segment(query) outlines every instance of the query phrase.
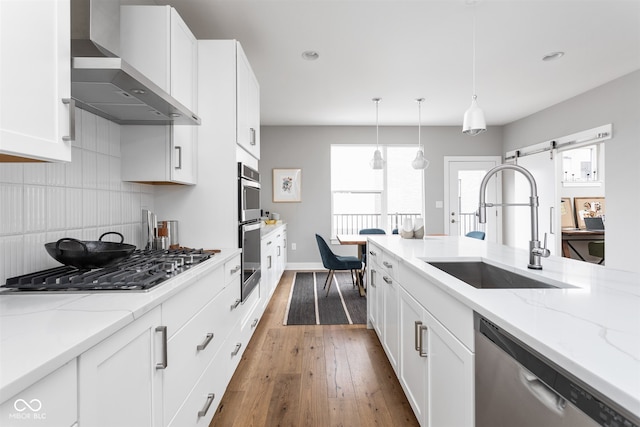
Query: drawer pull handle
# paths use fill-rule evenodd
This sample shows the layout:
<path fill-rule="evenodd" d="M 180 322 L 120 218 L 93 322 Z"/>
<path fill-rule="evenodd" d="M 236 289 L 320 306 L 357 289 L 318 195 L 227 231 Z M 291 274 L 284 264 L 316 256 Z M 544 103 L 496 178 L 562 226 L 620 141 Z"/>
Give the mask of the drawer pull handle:
<path fill-rule="evenodd" d="M 392 279 L 387 276 L 383 276 L 383 280 L 387 283 L 390 284 L 393 282 Z"/>
<path fill-rule="evenodd" d="M 232 275 L 236 273 L 240 270 L 241 266 L 240 265 L 236 265 L 233 269 L 230 270 L 230 274 Z"/>
<path fill-rule="evenodd" d="M 215 393 L 211 393 L 207 395 L 207 399 L 204 406 L 198 413 L 198 418 L 205 416 L 213 402 L 215 398 Z"/>
<path fill-rule="evenodd" d="M 237 343 L 234 349 L 234 351 L 232 351 L 231 356 L 236 356 L 241 348 L 242 346 L 242 344 L 241 343 Z"/>
<path fill-rule="evenodd" d="M 241 302 L 241 301 L 242 300 L 238 299 L 230 306 L 231 310 L 232 310 L 236 309 Z"/>
<path fill-rule="evenodd" d="M 383 265 L 388 268 L 393 268 L 393 265 L 390 263 L 386 261 L 385 262 L 384 260 Z"/>
<path fill-rule="evenodd" d="M 251 328 L 255 328 L 257 325 L 259 321 L 259 319 L 257 318 L 255 318 L 251 326 Z"/>
<path fill-rule="evenodd" d="M 429 327 L 422 325 L 419 328 L 419 356 L 422 357 L 428 357 L 428 353 L 426 349 L 424 348 L 423 344 L 423 332 L 427 331 Z"/>
<path fill-rule="evenodd" d="M 162 352 L 163 356 L 163 363 L 156 363 L 156 369 L 159 370 L 166 369 L 168 365 L 168 356 L 167 333 L 167 326 L 158 326 L 154 331 L 162 333 L 163 344 L 163 348 Z"/>
<path fill-rule="evenodd" d="M 377 253 L 372 250 L 371 251 L 370 249 L 369 254 L 373 256 L 377 256 Z"/>
<path fill-rule="evenodd" d="M 420 334 L 420 327 L 423 323 L 420 321 L 415 321 L 414 330 L 414 346 L 416 351 L 420 352 L 419 336 Z"/>
<path fill-rule="evenodd" d="M 200 351 L 204 350 L 209 344 L 212 340 L 214 336 L 214 334 L 212 333 L 207 333 L 205 339 L 201 344 L 197 345 L 197 350 Z"/>

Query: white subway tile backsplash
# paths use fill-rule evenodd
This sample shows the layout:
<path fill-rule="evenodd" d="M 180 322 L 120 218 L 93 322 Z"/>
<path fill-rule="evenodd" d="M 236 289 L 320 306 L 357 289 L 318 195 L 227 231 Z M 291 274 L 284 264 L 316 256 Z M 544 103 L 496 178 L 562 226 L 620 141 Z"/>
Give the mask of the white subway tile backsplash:
<path fill-rule="evenodd" d="M 96 153 L 109 154 L 110 149 L 109 128 L 109 121 L 101 117 L 96 117 Z"/>
<path fill-rule="evenodd" d="M 47 223 L 46 227 L 47 231 L 56 230 L 63 230 L 66 226 L 66 210 L 67 206 L 66 201 L 66 188 L 62 187 L 46 187 L 46 218 Z"/>
<path fill-rule="evenodd" d="M 97 226 L 107 226 L 111 224 L 110 219 L 111 215 L 110 202 L 110 192 L 108 191 L 97 190 Z"/>
<path fill-rule="evenodd" d="M 97 226 L 97 212 L 98 208 L 97 199 L 97 191 L 92 189 L 83 189 L 82 194 L 83 203 L 79 207 L 82 211 L 82 227 L 84 228 Z"/>
<path fill-rule="evenodd" d="M 109 155 L 119 158 L 121 157 L 121 144 L 120 140 L 121 136 L 121 130 L 120 126 L 113 122 L 109 122 Z"/>
<path fill-rule="evenodd" d="M 27 233 L 46 231 L 46 216 L 48 212 L 46 205 L 46 187 L 42 186 L 38 186 L 24 185 L 24 210 L 23 214 L 24 220 L 24 231 Z"/>
<path fill-rule="evenodd" d="M 83 190 L 78 188 L 66 188 L 66 229 L 79 229 L 82 227 L 83 215 Z"/>
<path fill-rule="evenodd" d="M 96 156 L 96 188 L 105 190 L 110 188 L 110 157 L 107 155 L 98 153 Z"/>
<path fill-rule="evenodd" d="M 97 148 L 97 121 L 98 117 L 93 114 L 88 112 L 85 110 L 81 110 L 82 132 L 82 148 L 95 152 L 96 152 Z"/>
<path fill-rule="evenodd" d="M 66 186 L 66 171 L 67 163 L 48 163 L 45 165 L 47 178 L 46 179 L 46 184 L 50 186 Z"/>
<path fill-rule="evenodd" d="M 123 234 L 125 242 L 141 246 L 141 205 L 153 209 L 154 186 L 121 182 L 120 126 L 80 109 L 76 123 L 76 140 L 72 147 L 72 163 L 0 163 L 0 284 L 4 283 L 6 278 L 61 265 L 46 253 L 44 244 L 66 237 L 84 240 L 97 240 L 103 232 L 117 231 Z"/>
<path fill-rule="evenodd" d="M 14 235 L 12 236 L 0 236 L 0 267 L 1 277 L 4 273 L 4 277 L 11 277 L 19 275 L 23 273 L 22 264 L 23 235 Z"/>
<path fill-rule="evenodd" d="M 88 188 L 92 189 L 96 188 L 97 178 L 97 153 L 93 151 L 89 151 L 85 149 L 82 152 L 82 184 L 83 188 Z"/>
<path fill-rule="evenodd" d="M 0 183 L 14 183 L 18 184 L 23 183 L 23 164 L 19 163 L 0 163 Z"/>
<path fill-rule="evenodd" d="M 2 202 L 0 205 L 0 235 L 17 234 L 23 232 L 23 186 L 14 184 L 0 184 L 0 199 Z"/>
<path fill-rule="evenodd" d="M 23 251 L 22 250 L 23 258 L 23 271 L 28 272 L 33 272 L 47 268 L 48 258 L 51 258 L 46 251 L 44 244 L 46 243 L 46 232 L 30 234 L 24 234 Z"/>
<path fill-rule="evenodd" d="M 66 184 L 68 187 L 81 188 L 83 184 L 82 181 L 83 178 L 82 173 L 83 150 L 77 147 L 72 147 L 72 161 L 66 164 L 65 171 Z"/>
<path fill-rule="evenodd" d="M 43 185 L 47 184 L 46 177 L 46 165 L 42 163 L 24 163 L 24 184 L 30 184 Z"/>

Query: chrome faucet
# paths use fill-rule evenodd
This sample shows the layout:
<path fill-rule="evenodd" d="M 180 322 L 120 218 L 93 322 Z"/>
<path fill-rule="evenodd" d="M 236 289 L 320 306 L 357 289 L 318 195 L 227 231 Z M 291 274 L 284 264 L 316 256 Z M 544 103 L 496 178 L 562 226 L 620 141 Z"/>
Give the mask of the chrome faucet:
<path fill-rule="evenodd" d="M 544 245 L 542 248 L 538 239 L 538 207 L 539 205 L 537 191 L 537 186 L 533 175 L 525 168 L 517 165 L 507 164 L 503 164 L 495 167 L 487 172 L 482 181 L 480 187 L 480 197 L 478 214 L 480 223 L 486 223 L 486 207 L 501 206 L 530 206 L 531 210 L 531 239 L 529 243 L 529 247 L 530 251 L 528 268 L 532 269 L 541 270 L 542 266 L 540 261 L 542 257 L 549 257 L 550 252 L 547 248 L 547 236 L 545 232 Z M 531 194 L 529 203 L 509 203 L 501 204 L 485 203 L 485 197 L 486 189 L 489 179 L 498 172 L 506 169 L 510 169 L 519 172 L 524 175 L 530 185 Z"/>

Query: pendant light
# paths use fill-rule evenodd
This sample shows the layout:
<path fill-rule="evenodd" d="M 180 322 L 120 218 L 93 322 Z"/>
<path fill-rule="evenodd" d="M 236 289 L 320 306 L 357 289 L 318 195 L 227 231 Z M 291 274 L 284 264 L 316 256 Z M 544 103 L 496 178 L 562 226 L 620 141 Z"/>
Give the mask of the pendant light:
<path fill-rule="evenodd" d="M 429 161 L 424 158 L 424 153 L 423 149 L 421 145 L 421 104 L 424 100 L 424 98 L 418 98 L 416 100 L 418 104 L 418 150 L 415 158 L 411 164 L 414 169 L 426 169 L 429 165 Z"/>
<path fill-rule="evenodd" d="M 476 4 L 477 0 L 473 0 L 473 48 L 472 71 L 472 81 L 473 93 L 471 105 L 466 111 L 464 115 L 463 126 L 463 133 L 474 136 L 486 131 L 486 124 L 484 114 L 477 103 L 476 86 L 476 70 L 475 72 L 476 64 Z"/>
<path fill-rule="evenodd" d="M 370 166 L 375 170 L 383 169 L 385 161 L 384 160 L 379 149 L 379 141 L 378 118 L 378 108 L 381 98 L 372 98 L 376 105 L 376 149 L 373 157 L 370 162 Z"/>

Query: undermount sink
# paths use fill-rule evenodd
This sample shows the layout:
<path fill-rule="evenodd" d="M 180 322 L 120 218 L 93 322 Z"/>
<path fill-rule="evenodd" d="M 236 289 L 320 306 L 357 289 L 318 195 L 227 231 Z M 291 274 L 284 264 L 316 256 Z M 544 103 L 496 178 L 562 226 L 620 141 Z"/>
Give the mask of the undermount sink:
<path fill-rule="evenodd" d="M 469 285 L 479 289 L 501 289 L 534 288 L 573 288 L 573 286 L 559 283 L 554 285 L 520 275 L 508 270 L 503 269 L 481 261 L 464 261 L 460 262 L 427 262 L 427 263 L 464 282 Z"/>

